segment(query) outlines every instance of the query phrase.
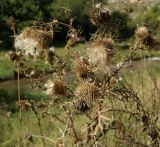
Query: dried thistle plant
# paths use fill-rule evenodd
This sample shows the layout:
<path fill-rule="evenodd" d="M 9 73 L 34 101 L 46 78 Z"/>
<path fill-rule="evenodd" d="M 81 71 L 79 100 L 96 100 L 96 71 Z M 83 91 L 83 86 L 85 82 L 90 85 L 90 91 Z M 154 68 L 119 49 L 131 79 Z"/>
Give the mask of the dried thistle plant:
<path fill-rule="evenodd" d="M 96 146 L 94 147 L 103 146 L 109 146 L 109 141 L 112 142 L 111 146 L 134 146 L 139 147 L 143 146 L 147 147 L 152 146 L 159 146 L 160 142 L 160 136 L 158 108 L 156 104 L 159 100 L 158 94 L 155 92 L 155 88 L 158 91 L 157 85 L 154 79 L 154 92 L 151 97 L 153 104 L 148 107 L 146 103 L 142 103 L 144 99 L 139 96 L 134 89 L 131 84 L 124 80 L 120 81 L 119 79 L 119 75 L 126 64 L 135 56 L 139 49 L 143 49 L 142 44 L 146 47 L 152 48 L 154 42 L 150 34 L 149 29 L 145 26 L 138 28 L 135 33 L 137 39 L 133 45 L 131 45 L 129 54 L 121 59 L 116 65 L 112 65 L 110 62 L 116 51 L 115 42 L 110 36 L 105 29 L 105 27 L 110 27 L 111 19 L 111 13 L 106 7 L 101 4 L 96 4 L 91 15 L 92 22 L 98 27 L 102 26 L 92 37 L 89 42 L 89 48 L 86 53 L 86 59 L 78 53 L 72 56 L 71 56 L 74 62 L 74 73 L 76 77 L 75 79 L 73 75 L 73 81 L 79 80 L 76 82 L 71 82 L 67 84 L 65 81 L 66 76 L 62 72 L 65 67 L 65 63 L 63 68 L 59 67 L 59 68 L 52 66 L 52 69 L 51 75 L 46 75 L 45 71 L 40 73 L 43 77 L 48 76 L 42 80 L 40 76 L 35 76 L 36 81 L 45 83 L 43 89 L 47 94 L 57 98 L 61 97 L 63 98 L 61 102 L 56 104 L 60 109 L 60 113 L 55 112 L 55 106 L 53 102 L 45 103 L 38 103 L 32 104 L 25 101 L 20 101 L 19 106 L 23 109 L 27 106 L 33 110 L 37 118 L 41 136 L 37 136 L 42 139 L 44 146 L 45 144 L 45 140 L 50 141 L 52 146 L 65 146 L 69 145 L 76 146 Z M 54 57 L 59 59 L 63 64 L 63 57 L 62 59 L 58 57 L 51 51 L 44 52 L 43 48 L 48 48 L 51 40 L 53 39 L 53 34 L 46 29 L 36 28 L 27 28 L 19 35 L 20 39 L 24 39 L 20 44 L 24 45 L 24 49 L 31 48 L 34 52 L 34 47 L 42 49 L 42 56 L 51 64 Z M 62 135 L 54 140 L 44 136 L 42 129 L 41 119 L 44 119 L 46 115 L 50 115 L 51 121 L 58 129 Z M 67 36 L 75 41 L 78 35 L 75 29 L 72 28 L 73 19 L 70 19 L 70 30 Z M 10 53 L 11 60 L 17 62 L 21 61 L 17 53 Z M 82 117 L 86 117 L 87 118 L 82 125 L 78 125 Z M 43 110 L 42 114 L 43 118 L 37 113 L 42 109 Z M 37 71 L 28 68 L 29 73 Z M 79 117 L 75 109 L 81 112 Z M 23 66 L 26 72 L 28 67 Z M 65 99 L 69 95 L 71 99 Z M 68 72 L 72 75 L 72 70 Z M 28 43 L 33 44 L 32 46 L 28 45 Z M 47 77 L 53 75 L 53 77 L 49 78 Z M 26 41 L 26 45 L 22 43 Z M 70 48 L 70 45 L 65 47 Z M 109 66 L 115 66 L 112 68 Z"/>
<path fill-rule="evenodd" d="M 15 42 L 15 48 L 21 49 L 23 48 L 20 44 L 22 43 L 20 42 L 25 42 L 25 40 L 29 39 L 29 43 L 30 41 L 34 42 L 34 46 L 32 48 L 42 49 L 46 49 L 50 47 L 49 46 L 52 44 L 53 38 L 53 32 L 46 31 L 37 29 L 31 27 L 27 27 L 23 29 L 20 34 L 16 37 Z"/>

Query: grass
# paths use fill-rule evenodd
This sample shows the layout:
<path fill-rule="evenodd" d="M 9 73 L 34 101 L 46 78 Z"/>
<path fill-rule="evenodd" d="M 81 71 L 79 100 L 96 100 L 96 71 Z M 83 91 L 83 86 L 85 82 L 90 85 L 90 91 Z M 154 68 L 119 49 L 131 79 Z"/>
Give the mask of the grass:
<path fill-rule="evenodd" d="M 0 52 L 0 81 L 8 80 L 13 79 L 14 79 L 14 69 L 15 69 L 14 65 L 7 57 L 5 52 Z"/>
<path fill-rule="evenodd" d="M 1 111 L 0 110 L 1 115 L 0 116 L 0 121 L 3 123 L 0 123 L 0 131 L 1 129 L 0 135 L 0 139 L 1 145 L 6 147 L 7 146 L 11 147 L 18 143 L 17 142 L 17 141 L 19 137 L 19 114 L 17 113 L 12 113 L 10 119 L 7 115 L 7 112 Z M 33 143 L 28 140 L 27 141 L 27 136 L 32 135 L 40 136 L 40 128 L 39 128 L 37 119 L 33 111 L 29 110 L 27 111 L 23 111 L 22 114 L 22 127 L 23 125 L 22 131 L 23 141 L 23 145 L 32 146 L 37 146 L 41 147 L 42 145 L 41 138 L 33 138 Z M 41 123 L 44 136 L 46 136 L 54 140 L 55 139 L 58 137 L 62 136 L 61 135 L 59 132 L 59 128 L 64 128 L 64 125 L 61 123 L 55 121 L 53 122 L 50 116 L 48 116 L 42 117 L 41 115 L 44 110 L 42 109 L 43 110 L 38 110 L 38 112 L 41 118 Z M 75 126 L 80 129 L 82 126 L 87 120 L 87 118 L 86 117 L 82 115 L 77 119 L 75 119 Z M 61 118 L 66 116 L 63 116 L 61 112 L 61 111 L 57 106 L 55 109 L 51 108 L 49 108 L 50 112 L 54 114 L 57 113 Z M 46 145 L 48 146 L 51 145 L 52 142 L 46 141 Z M 69 140 L 66 140 L 67 145 L 69 145 Z"/>

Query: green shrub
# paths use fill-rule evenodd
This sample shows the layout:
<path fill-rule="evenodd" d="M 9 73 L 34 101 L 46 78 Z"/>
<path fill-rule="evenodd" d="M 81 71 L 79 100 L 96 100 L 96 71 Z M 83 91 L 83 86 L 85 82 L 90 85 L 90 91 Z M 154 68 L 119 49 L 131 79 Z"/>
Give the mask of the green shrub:
<path fill-rule="evenodd" d="M 135 27 L 136 26 L 132 25 L 132 21 L 128 14 L 124 12 L 121 12 L 117 10 L 116 10 L 112 12 L 113 19 L 116 30 L 117 28 L 117 32 L 118 38 L 119 38 L 123 39 L 131 37 L 134 33 Z"/>

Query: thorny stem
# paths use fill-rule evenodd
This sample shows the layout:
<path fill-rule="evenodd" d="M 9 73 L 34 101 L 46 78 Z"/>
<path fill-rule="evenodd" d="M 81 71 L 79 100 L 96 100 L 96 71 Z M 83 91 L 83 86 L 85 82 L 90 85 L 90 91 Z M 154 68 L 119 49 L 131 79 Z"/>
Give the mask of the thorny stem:
<path fill-rule="evenodd" d="M 20 124 L 19 137 L 19 146 L 21 146 L 21 143 L 22 139 L 21 141 L 22 129 L 22 109 L 20 105 L 19 110 L 19 116 Z M 21 101 L 20 92 L 20 81 L 19 68 L 17 70 L 17 81 L 18 95 L 18 99 L 19 105 Z"/>
<path fill-rule="evenodd" d="M 143 77 L 144 75 L 141 76 L 141 80 L 142 90 L 142 97 L 144 100 L 144 81 Z M 145 60 L 146 59 L 142 58 L 142 53 L 141 51 L 141 55 L 142 69 L 143 71 L 142 75 L 144 73 Z"/>
<path fill-rule="evenodd" d="M 19 128 L 20 126 L 19 131 L 19 137 L 18 146 L 20 147 L 22 142 L 22 137 L 21 139 L 22 133 L 22 109 L 20 105 L 19 109 L 19 120 L 20 124 Z M 21 101 L 21 97 L 20 94 L 21 96 L 20 89 L 20 74 L 18 65 L 18 61 L 16 64 L 17 64 L 17 92 L 19 105 Z M 15 42 L 16 31 L 15 30 L 15 26 L 13 29 L 14 39 Z M 17 50 L 16 51 L 17 53 Z"/>
<path fill-rule="evenodd" d="M 53 140 L 49 138 L 44 136 L 32 135 L 31 134 L 32 137 L 41 138 L 44 140 L 45 139 L 55 144 L 56 144 L 56 141 Z"/>
<path fill-rule="evenodd" d="M 54 118 L 56 119 L 60 122 L 64 124 L 66 124 L 66 122 L 58 117 L 56 114 L 52 114 L 48 112 L 44 112 L 45 114 L 49 114 L 50 115 Z"/>
<path fill-rule="evenodd" d="M 96 138 L 96 142 L 97 141 L 105 134 L 110 130 L 112 129 L 108 128 L 107 129 L 103 129 L 103 135 L 102 133 Z M 94 147 L 92 146 L 96 143 L 94 141 L 89 147 Z"/>
<path fill-rule="evenodd" d="M 34 105 L 31 105 L 31 108 L 35 114 L 38 121 L 38 124 L 40 131 L 41 136 L 43 136 L 42 126 L 41 123 L 41 119 L 38 114 L 37 110 L 35 109 Z M 44 137 L 42 138 L 43 146 L 45 147 L 45 142 Z"/>
<path fill-rule="evenodd" d="M 75 129 L 73 120 L 71 112 L 68 113 L 71 127 L 72 130 L 75 138 L 76 139 L 75 142 L 77 143 L 79 140 L 79 138 L 77 134 L 76 129 Z"/>

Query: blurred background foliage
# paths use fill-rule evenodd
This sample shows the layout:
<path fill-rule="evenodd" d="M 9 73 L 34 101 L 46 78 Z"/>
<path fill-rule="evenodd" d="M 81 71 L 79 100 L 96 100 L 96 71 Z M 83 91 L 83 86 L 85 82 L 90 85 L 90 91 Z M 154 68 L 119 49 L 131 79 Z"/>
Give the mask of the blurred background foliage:
<path fill-rule="evenodd" d="M 93 0 L 56 0 L 1 0 L 0 5 L 0 49 L 11 49 L 13 44 L 13 32 L 9 28 L 6 23 L 8 18 L 12 15 L 17 21 L 17 25 L 16 30 L 17 34 L 23 27 L 31 25 L 35 21 L 43 21 L 47 22 L 54 18 L 56 18 L 62 21 L 67 23 L 68 19 L 64 12 L 67 8 L 72 10 L 72 15 L 74 18 L 74 26 L 79 27 L 77 26 L 82 26 L 83 34 L 88 40 L 90 36 L 96 29 L 90 22 L 89 18 L 89 14 L 92 8 Z M 128 11 L 128 9 L 123 9 L 123 11 L 114 9 L 112 13 L 113 14 L 114 22 L 117 28 L 121 28 L 116 31 L 116 37 L 119 39 L 123 39 L 130 38 L 134 34 L 134 30 L 138 24 L 148 23 L 153 29 L 156 33 L 160 25 L 160 5 L 156 5 L 156 6 L 149 9 L 143 12 L 143 10 L 138 16 L 134 17 L 129 14 L 135 12 L 135 7 L 132 11 Z M 62 27 L 60 31 L 56 33 L 56 42 L 65 42 L 67 29 Z"/>

